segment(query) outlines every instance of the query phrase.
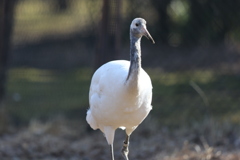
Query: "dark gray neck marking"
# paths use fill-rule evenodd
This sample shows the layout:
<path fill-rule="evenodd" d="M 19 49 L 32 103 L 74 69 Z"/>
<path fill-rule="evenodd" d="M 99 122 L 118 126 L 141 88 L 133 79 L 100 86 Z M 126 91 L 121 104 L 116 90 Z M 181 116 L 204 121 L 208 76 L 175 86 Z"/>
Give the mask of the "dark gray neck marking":
<path fill-rule="evenodd" d="M 126 81 L 128 81 L 131 76 L 135 76 L 137 77 L 139 73 L 139 71 L 141 67 L 141 45 L 140 47 L 141 41 L 141 37 L 137 37 L 133 36 L 131 32 L 130 33 L 130 66 L 128 74 Z"/>

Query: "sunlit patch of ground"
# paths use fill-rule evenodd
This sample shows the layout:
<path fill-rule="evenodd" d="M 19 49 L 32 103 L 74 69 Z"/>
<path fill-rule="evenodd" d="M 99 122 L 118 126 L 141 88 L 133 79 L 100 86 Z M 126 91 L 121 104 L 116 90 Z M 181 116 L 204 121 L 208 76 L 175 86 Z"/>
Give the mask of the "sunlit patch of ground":
<path fill-rule="evenodd" d="M 130 151 L 129 158 L 132 160 L 136 159 L 141 160 L 149 159 L 150 160 L 239 160 L 240 156 L 240 143 L 239 130 L 233 130 L 234 126 L 229 126 L 225 124 L 220 124 L 211 120 L 207 120 L 200 124 L 194 124 L 198 127 L 191 129 L 195 127 L 186 128 L 172 129 L 163 126 L 159 126 L 150 116 L 132 135 L 130 142 Z M 3 159 L 32 159 L 53 160 L 57 159 L 62 160 L 76 159 L 87 160 L 103 160 L 110 159 L 109 147 L 103 135 L 100 131 L 92 131 L 88 129 L 85 121 L 70 121 L 62 117 L 58 117 L 46 122 L 38 120 L 32 120 L 28 127 L 19 129 L 12 128 L 8 134 L 3 134 L 0 138 L 0 157 Z M 121 156 L 120 151 L 125 135 L 122 130 L 117 130 L 114 145 L 116 159 L 123 159 Z M 215 124 L 223 128 L 216 130 L 215 126 L 210 125 Z M 217 135 L 220 137 L 211 138 Z M 209 125 L 205 123 L 209 121 Z"/>

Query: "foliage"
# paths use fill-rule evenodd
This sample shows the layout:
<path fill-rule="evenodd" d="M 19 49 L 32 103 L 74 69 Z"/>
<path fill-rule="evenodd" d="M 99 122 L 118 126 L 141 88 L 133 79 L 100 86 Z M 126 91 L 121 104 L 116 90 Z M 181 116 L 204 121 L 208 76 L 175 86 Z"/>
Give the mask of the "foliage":
<path fill-rule="evenodd" d="M 223 0 L 161 0 L 150 0 L 152 1 L 137 0 L 129 1 L 123 0 L 122 16 L 123 20 L 122 27 L 124 35 L 122 37 L 128 37 L 129 25 L 132 19 L 139 16 L 144 18 L 148 21 L 148 25 L 157 41 L 168 45 L 175 46 L 189 44 L 213 44 L 228 41 L 239 41 L 240 13 L 237 11 L 240 6 L 240 2 L 236 0 L 227 1 Z M 101 11 L 102 1 L 66 1 L 67 4 L 64 12 L 56 12 L 56 8 L 54 1 L 25 0 L 19 2 L 16 9 L 16 22 L 14 28 L 15 32 L 14 37 L 15 42 L 19 41 L 22 36 L 32 41 L 37 39 L 44 35 L 62 35 L 71 34 L 75 31 L 80 32 L 84 35 L 95 37 L 99 27 L 99 22 L 101 18 Z"/>

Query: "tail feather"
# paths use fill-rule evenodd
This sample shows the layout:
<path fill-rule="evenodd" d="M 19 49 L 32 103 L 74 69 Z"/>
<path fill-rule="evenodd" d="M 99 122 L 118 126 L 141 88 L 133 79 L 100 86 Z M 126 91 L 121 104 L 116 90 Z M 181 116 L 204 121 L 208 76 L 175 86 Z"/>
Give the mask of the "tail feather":
<path fill-rule="evenodd" d="M 91 128 L 95 130 L 98 129 L 98 126 L 94 117 L 92 116 L 90 108 L 87 112 L 87 115 L 86 120 L 91 127 Z"/>

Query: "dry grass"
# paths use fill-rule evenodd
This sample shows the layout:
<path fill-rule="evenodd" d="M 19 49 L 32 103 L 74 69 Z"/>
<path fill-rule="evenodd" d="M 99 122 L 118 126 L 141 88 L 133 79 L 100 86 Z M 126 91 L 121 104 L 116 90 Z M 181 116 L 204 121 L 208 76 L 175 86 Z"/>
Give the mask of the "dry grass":
<path fill-rule="evenodd" d="M 206 126 L 206 122 L 200 123 L 195 126 L 187 128 L 172 129 L 161 127 L 150 117 L 132 134 L 130 145 L 130 151 L 129 158 L 132 160 L 142 160 L 146 159 L 153 160 L 240 160 L 240 142 L 239 131 L 232 126 L 218 124 L 211 119 Z M 91 160 L 95 159 L 100 160 L 110 159 L 109 148 L 105 139 L 99 130 L 93 132 L 87 129 L 87 125 L 85 122 L 73 121 L 69 121 L 62 117 L 58 117 L 51 121 L 43 122 L 36 120 L 31 121 L 31 122 L 27 128 L 16 129 L 12 129 L 9 134 L 6 134 L 0 137 L 0 155 L 1 159 L 18 159 L 22 160 L 29 159 L 35 160 L 39 159 L 44 160 L 66 160 L 70 159 Z M 122 159 L 120 152 L 121 146 L 125 135 L 123 131 L 117 130 L 115 140 L 115 155 L 116 159 Z M 212 139 L 217 134 L 224 136 L 220 139 Z M 216 125 L 223 128 L 216 129 Z M 224 133 L 231 131 L 231 135 Z M 206 129 L 210 129 L 208 133 L 206 133 Z M 208 127 L 214 124 L 214 126 Z M 213 140 L 207 140 L 210 138 Z"/>

